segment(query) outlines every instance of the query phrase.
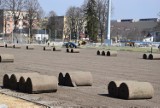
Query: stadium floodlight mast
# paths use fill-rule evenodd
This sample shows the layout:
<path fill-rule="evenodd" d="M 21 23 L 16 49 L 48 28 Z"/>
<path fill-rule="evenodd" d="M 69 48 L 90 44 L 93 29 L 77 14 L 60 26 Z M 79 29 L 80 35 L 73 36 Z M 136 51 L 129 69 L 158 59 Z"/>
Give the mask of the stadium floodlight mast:
<path fill-rule="evenodd" d="M 108 15 L 107 20 L 107 32 L 106 43 L 109 47 L 111 45 L 110 32 L 111 27 L 110 29 L 111 25 L 111 0 L 108 0 L 108 13 L 107 17 Z"/>

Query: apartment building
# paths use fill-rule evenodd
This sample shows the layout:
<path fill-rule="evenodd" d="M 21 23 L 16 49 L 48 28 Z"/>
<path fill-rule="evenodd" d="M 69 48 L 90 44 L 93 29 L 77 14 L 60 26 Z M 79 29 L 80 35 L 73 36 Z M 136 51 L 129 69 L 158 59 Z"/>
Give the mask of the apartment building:
<path fill-rule="evenodd" d="M 12 15 L 12 11 L 6 10 L 0 10 L 0 33 L 2 34 L 6 34 L 4 33 L 8 34 L 12 33 L 13 30 L 15 25 L 14 24 L 14 20 Z M 20 12 L 20 16 L 17 22 L 17 29 L 23 29 L 24 27 L 23 22 L 23 18 L 27 16 L 27 12 Z"/>
<path fill-rule="evenodd" d="M 5 10 L 1 9 L 0 12 L 0 33 L 3 34 L 11 34 L 15 26 L 17 27 L 15 28 L 19 31 L 21 31 L 26 28 L 27 28 L 28 24 L 27 18 L 28 16 L 28 12 L 26 11 L 17 12 L 17 17 L 19 14 L 19 17 L 16 23 L 16 26 L 14 22 L 15 22 L 13 18 L 12 11 L 8 10 Z M 35 21 L 33 21 L 38 23 L 37 19 L 35 17 Z M 37 26 L 36 24 L 34 28 L 37 28 Z"/>
<path fill-rule="evenodd" d="M 129 19 L 113 20 L 111 22 L 111 36 L 112 38 L 117 37 L 120 39 L 125 40 L 125 39 L 138 41 L 142 41 L 148 33 L 154 31 L 154 27 L 156 27 L 158 23 L 160 20 L 160 19 L 156 18 L 146 18 L 142 19 Z"/>

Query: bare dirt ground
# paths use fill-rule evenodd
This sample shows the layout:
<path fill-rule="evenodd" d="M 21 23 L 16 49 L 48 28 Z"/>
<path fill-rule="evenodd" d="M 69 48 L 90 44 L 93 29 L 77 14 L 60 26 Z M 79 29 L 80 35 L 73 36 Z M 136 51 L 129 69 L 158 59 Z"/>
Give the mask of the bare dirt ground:
<path fill-rule="evenodd" d="M 59 107 L 63 107 L 70 108 L 74 107 L 89 108 L 145 108 L 160 108 L 160 60 L 142 60 L 142 53 L 136 52 L 129 52 L 119 51 L 117 57 L 112 57 L 96 56 L 96 49 L 81 49 L 79 54 L 66 53 L 64 48 L 61 52 L 43 51 L 42 48 L 37 46 L 35 50 L 25 50 L 25 48 L 17 49 L 4 48 L 0 48 L 0 54 L 7 53 L 14 54 L 15 58 L 15 63 L 0 63 L 0 85 L 2 85 L 2 78 L 5 73 L 20 72 L 37 72 L 42 74 L 53 75 L 58 76 L 59 72 L 66 72 L 70 70 L 74 70 L 89 71 L 92 73 L 94 81 L 92 87 L 76 87 L 72 88 L 72 87 L 59 86 L 57 93 L 30 94 L 26 94 L 20 93 L 6 89 L 0 88 L 0 92 L 16 97 L 22 98 L 27 100 L 45 105 L 52 108 Z M 108 84 L 112 80 L 128 80 L 145 81 L 149 82 L 153 85 L 155 92 L 155 96 L 151 99 L 135 100 L 125 100 L 109 97 L 107 88 Z"/>
<path fill-rule="evenodd" d="M 39 105 L 37 105 L 33 103 L 20 99 L 18 99 L 14 97 L 9 96 L 2 94 L 0 94 L 0 108 L 6 108 L 4 107 L 13 108 L 45 108 L 45 105 L 44 107 Z"/>

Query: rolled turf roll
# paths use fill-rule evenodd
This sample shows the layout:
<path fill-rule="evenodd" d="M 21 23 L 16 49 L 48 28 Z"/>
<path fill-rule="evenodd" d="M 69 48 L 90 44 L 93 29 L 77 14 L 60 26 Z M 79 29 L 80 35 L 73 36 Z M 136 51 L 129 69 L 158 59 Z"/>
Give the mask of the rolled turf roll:
<path fill-rule="evenodd" d="M 15 73 L 11 75 L 10 80 L 10 88 L 13 90 L 19 90 L 19 81 L 22 75 L 23 76 L 30 74 L 28 73 Z M 37 74 L 36 72 L 35 74 Z"/>
<path fill-rule="evenodd" d="M 7 48 L 7 44 L 6 43 L 4 47 Z"/>
<path fill-rule="evenodd" d="M 33 50 L 34 48 L 34 46 L 32 45 L 27 45 L 26 48 L 28 50 Z"/>
<path fill-rule="evenodd" d="M 108 85 L 108 92 L 111 97 L 116 97 L 117 99 L 118 95 L 118 90 L 121 83 L 126 82 L 133 82 L 129 80 L 125 80 L 127 81 L 110 81 Z"/>
<path fill-rule="evenodd" d="M 53 43 L 52 45 L 49 45 L 49 47 L 55 47 Z"/>
<path fill-rule="evenodd" d="M 61 48 L 53 47 L 53 51 L 61 51 Z"/>
<path fill-rule="evenodd" d="M 77 72 L 67 72 L 65 76 L 65 85 L 68 86 L 74 87 L 77 86 L 92 86 L 93 80 L 91 72 L 75 71 Z"/>
<path fill-rule="evenodd" d="M 104 51 L 101 51 L 101 55 L 104 56 L 106 55 L 106 51 L 102 50 Z"/>
<path fill-rule="evenodd" d="M 113 57 L 117 56 L 117 51 L 107 51 L 107 54 L 105 55 L 110 56 L 115 56 Z"/>
<path fill-rule="evenodd" d="M 148 59 L 153 60 L 160 60 L 160 54 L 155 54 L 151 53 L 153 54 L 149 54 Z"/>
<path fill-rule="evenodd" d="M 71 52 L 72 53 L 80 53 L 80 50 L 78 49 L 73 49 L 72 47 Z"/>
<path fill-rule="evenodd" d="M 66 51 L 67 53 L 71 52 L 71 49 L 67 48 Z"/>
<path fill-rule="evenodd" d="M 65 74 L 67 73 L 63 72 L 60 72 L 58 77 L 58 81 L 59 83 L 57 84 L 61 85 L 65 85 Z"/>
<path fill-rule="evenodd" d="M 14 62 L 14 56 L 11 54 L 0 54 L 0 62 Z"/>
<path fill-rule="evenodd" d="M 124 99 L 149 99 L 153 97 L 154 91 L 153 87 L 150 83 L 146 82 L 138 82 L 134 81 L 136 82 L 125 82 L 121 84 L 118 91 L 119 97 L 119 98 Z"/>
<path fill-rule="evenodd" d="M 76 87 L 77 86 L 74 80 L 73 81 L 73 77 L 72 79 L 69 73 L 66 73 L 65 78 L 65 83 L 64 81 L 65 86 Z"/>
<path fill-rule="evenodd" d="M 6 88 L 10 88 L 10 78 L 12 74 L 10 73 L 6 73 L 8 74 L 4 74 L 3 79 L 3 87 Z"/>
<path fill-rule="evenodd" d="M 108 85 L 108 92 L 111 97 L 118 97 L 118 88 L 123 81 L 111 81 Z"/>
<path fill-rule="evenodd" d="M 53 49 L 50 47 L 43 47 L 43 50 L 46 51 L 51 51 Z"/>
<path fill-rule="evenodd" d="M 20 45 L 16 44 L 17 45 L 13 45 L 13 48 L 20 49 L 22 47 Z"/>
<path fill-rule="evenodd" d="M 150 53 L 146 53 L 144 54 L 143 55 L 143 59 L 148 59 Z"/>
<path fill-rule="evenodd" d="M 13 48 L 13 44 L 5 44 L 5 47 L 8 48 Z"/>
<path fill-rule="evenodd" d="M 41 74 L 35 73 L 26 73 L 26 74 L 20 77 L 18 85 L 18 90 L 22 92 L 26 92 L 26 88 L 25 84 L 28 77 L 35 77 Z"/>
<path fill-rule="evenodd" d="M 100 55 L 101 54 L 101 50 L 98 50 L 97 53 L 97 55 Z"/>
<path fill-rule="evenodd" d="M 56 77 L 54 76 L 38 75 L 40 76 L 34 77 L 28 77 L 25 86 L 26 84 L 26 92 L 29 93 L 35 93 L 50 92 L 56 92 L 58 87 L 58 81 Z"/>
<path fill-rule="evenodd" d="M 4 47 L 6 46 L 2 43 L 0 43 L 0 47 Z"/>

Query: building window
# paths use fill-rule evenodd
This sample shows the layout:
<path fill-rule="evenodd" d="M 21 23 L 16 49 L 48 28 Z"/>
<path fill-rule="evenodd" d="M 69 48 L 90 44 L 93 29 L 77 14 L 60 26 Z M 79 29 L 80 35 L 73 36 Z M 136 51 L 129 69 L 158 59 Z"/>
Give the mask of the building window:
<path fill-rule="evenodd" d="M 8 18 L 5 20 L 10 21 L 10 17 L 6 17 Z"/>
<path fill-rule="evenodd" d="M 7 24 L 7 27 L 10 27 L 10 24 Z"/>
<path fill-rule="evenodd" d="M 8 34 L 10 31 L 10 29 L 7 29 Z"/>

